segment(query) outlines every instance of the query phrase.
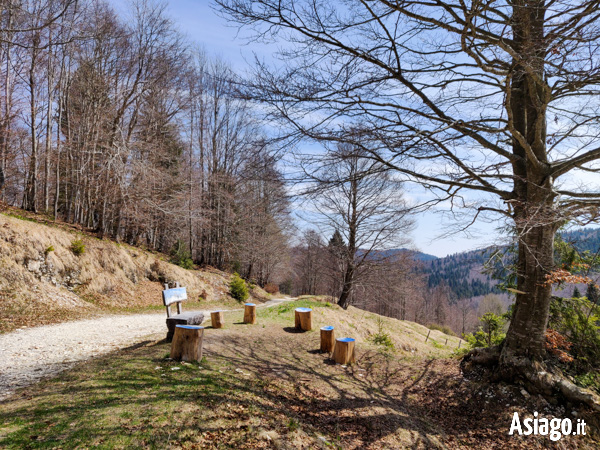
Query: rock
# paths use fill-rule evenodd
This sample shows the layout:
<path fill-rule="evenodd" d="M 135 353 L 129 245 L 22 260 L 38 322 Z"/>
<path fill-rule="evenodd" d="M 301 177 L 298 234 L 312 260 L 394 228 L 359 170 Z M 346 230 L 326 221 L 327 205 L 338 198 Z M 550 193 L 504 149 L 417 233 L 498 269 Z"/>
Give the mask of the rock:
<path fill-rule="evenodd" d="M 526 398 L 529 398 L 530 396 L 530 395 L 525 389 L 521 389 L 520 393 Z"/>
<path fill-rule="evenodd" d="M 27 265 L 28 270 L 35 273 L 40 273 L 41 263 L 40 261 L 30 260 Z"/>

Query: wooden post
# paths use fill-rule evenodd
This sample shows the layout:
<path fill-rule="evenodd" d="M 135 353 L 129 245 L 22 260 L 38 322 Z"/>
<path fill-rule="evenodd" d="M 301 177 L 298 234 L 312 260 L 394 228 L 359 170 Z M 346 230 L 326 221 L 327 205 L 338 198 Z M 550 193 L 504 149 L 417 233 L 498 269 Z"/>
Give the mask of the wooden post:
<path fill-rule="evenodd" d="M 431 332 L 431 331 L 430 329 L 426 338 L 426 341 L 424 342 L 427 342 L 430 334 Z"/>
<path fill-rule="evenodd" d="M 223 326 L 224 320 L 224 316 L 223 311 L 220 310 L 211 312 L 211 317 L 212 327 L 215 328 L 222 328 Z"/>
<path fill-rule="evenodd" d="M 445 344 L 446 346 L 448 342 L 448 339 L 446 339 Z"/>
<path fill-rule="evenodd" d="M 459 348 L 460 350 L 461 342 L 463 341 L 459 340 L 458 350 Z"/>
<path fill-rule="evenodd" d="M 355 339 L 351 338 L 340 338 L 336 340 L 333 356 L 334 361 L 338 364 L 351 364 L 355 362 Z"/>
<path fill-rule="evenodd" d="M 320 350 L 322 352 L 327 352 L 329 353 L 333 352 L 335 346 L 334 327 L 332 326 L 327 326 L 320 328 L 320 335 L 321 339 Z"/>
<path fill-rule="evenodd" d="M 200 361 L 202 358 L 203 326 L 187 325 L 176 325 L 173 339 L 171 347 L 170 357 L 175 360 L 190 361 Z"/>
<path fill-rule="evenodd" d="M 252 303 L 247 303 L 245 304 L 244 317 L 243 322 L 245 323 L 252 324 L 256 324 L 257 319 L 256 318 L 256 305 Z"/>
<path fill-rule="evenodd" d="M 312 328 L 312 308 L 295 308 L 295 327 L 303 331 L 310 331 Z"/>

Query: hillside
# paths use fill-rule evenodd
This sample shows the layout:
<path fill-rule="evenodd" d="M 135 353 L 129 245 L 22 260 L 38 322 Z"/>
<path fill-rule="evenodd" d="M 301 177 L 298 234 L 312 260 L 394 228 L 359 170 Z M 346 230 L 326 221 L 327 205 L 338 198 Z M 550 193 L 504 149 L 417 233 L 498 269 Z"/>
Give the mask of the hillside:
<path fill-rule="evenodd" d="M 166 261 L 166 256 L 91 236 L 58 224 L 45 224 L 0 214 L 0 317 L 4 333 L 16 328 L 116 312 L 161 311 L 160 283 L 178 281 L 188 287 L 193 306 L 226 308 L 224 329 L 205 328 L 204 357 L 200 364 L 178 363 L 168 358 L 170 346 L 163 339 L 164 333 L 149 335 L 130 347 L 84 361 L 58 376 L 20 390 L 0 402 L 0 448 L 232 448 L 462 448 L 547 448 L 547 437 L 508 437 L 512 415 L 543 411 L 546 416 L 561 417 L 586 414 L 585 410 L 567 411 L 515 386 L 464 379 L 454 353 L 465 341 L 411 322 L 388 318 L 352 307 L 344 310 L 322 298 L 310 297 L 258 309 L 258 325 L 243 325 L 240 306 L 226 296 L 229 275 L 216 271 L 185 270 Z M 319 352 L 319 327 L 333 324 L 337 337 L 349 336 L 356 339 L 356 364 L 341 367 Z M 299 334 L 293 327 L 293 311 L 298 306 L 313 308 L 313 331 Z M 569 437 L 560 442 L 563 448 L 595 448 L 595 437 Z M 73 249 L 77 240 L 86 246 L 79 256 Z M 264 298 L 263 292 L 255 290 L 256 298 Z"/>
<path fill-rule="evenodd" d="M 414 250 L 403 248 L 397 248 L 395 249 L 391 249 L 380 251 L 375 251 L 374 254 L 379 258 L 393 258 L 396 256 L 406 254 L 410 254 L 414 260 L 419 261 L 432 261 L 438 259 L 436 256 Z"/>
<path fill-rule="evenodd" d="M 258 309 L 258 325 L 241 324 L 242 312 L 227 312 L 225 329 L 204 329 L 204 359 L 199 363 L 178 363 L 168 359 L 169 345 L 152 337 L 139 345 L 79 365 L 72 370 L 20 393 L 1 404 L 6 414 L 0 417 L 0 445 L 4 448 L 208 448 L 347 449 L 418 448 L 548 448 L 549 440 L 540 436 L 508 436 L 512 415 L 543 411 L 543 415 L 564 417 L 565 411 L 513 386 L 490 385 L 462 378 L 457 359 L 447 359 L 459 341 L 434 330 L 426 344 L 427 328 L 413 323 L 385 318 L 350 307 L 347 311 L 314 298 Z M 338 336 L 356 337 L 356 365 L 337 366 L 319 351 L 319 326 L 334 325 Z M 298 334 L 293 327 L 293 310 L 300 305 L 313 308 L 313 331 Z M 594 448 L 592 437 L 569 436 L 560 441 L 561 448 Z M 384 332 L 395 347 L 375 344 L 374 335 Z"/>
<path fill-rule="evenodd" d="M 188 308 L 205 307 L 211 304 L 235 304 L 228 296 L 229 274 L 215 270 L 186 270 L 168 262 L 165 255 L 94 237 L 61 224 L 39 223 L 43 218 L 36 216 L 23 217 L 20 210 L 10 210 L 0 216 L 0 332 L 7 332 L 19 327 L 39 325 L 111 312 L 153 310 L 162 310 L 161 291 L 164 283 L 173 283 L 177 281 L 188 288 Z M 257 288 L 253 291 L 257 300 L 269 297 L 265 292 Z M 71 248 L 79 242 L 85 247 L 79 256 Z"/>
<path fill-rule="evenodd" d="M 488 273 L 484 273 L 484 265 L 488 260 L 492 252 L 496 251 L 497 247 L 487 247 L 487 248 L 454 254 L 441 258 L 427 258 L 425 254 L 415 252 L 414 257 L 415 261 L 422 261 L 423 271 L 427 276 L 429 288 L 433 288 L 442 284 L 447 284 L 456 299 L 471 298 L 493 293 L 500 294 L 501 292 L 496 286 L 497 282 Z M 588 251 L 594 253 L 600 253 L 600 228 L 587 228 L 564 232 L 560 235 L 565 241 L 570 243 L 580 252 Z M 571 286 L 563 291 L 559 291 L 559 295 L 570 295 L 575 287 Z M 585 291 L 585 285 L 579 285 L 579 289 Z M 505 246 L 498 249 L 503 250 Z"/>

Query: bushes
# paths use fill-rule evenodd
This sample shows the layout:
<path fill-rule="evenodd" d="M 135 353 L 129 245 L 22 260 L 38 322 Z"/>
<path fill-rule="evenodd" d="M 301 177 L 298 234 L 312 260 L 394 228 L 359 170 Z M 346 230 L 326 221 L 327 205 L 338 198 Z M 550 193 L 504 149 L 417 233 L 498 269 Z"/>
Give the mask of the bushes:
<path fill-rule="evenodd" d="M 194 268 L 194 264 L 189 251 L 184 241 L 178 239 L 173 246 L 170 253 L 171 257 L 170 262 L 188 270 Z"/>
<path fill-rule="evenodd" d="M 390 334 L 384 331 L 383 320 L 381 317 L 378 317 L 378 332 L 369 337 L 369 338 L 374 344 L 382 346 L 387 350 L 392 350 L 390 351 L 396 350 L 392 340 Z"/>
<path fill-rule="evenodd" d="M 81 239 L 77 239 L 71 242 L 71 251 L 76 255 L 82 255 L 85 251 L 85 245 Z"/>
<path fill-rule="evenodd" d="M 503 329 L 505 322 L 504 318 L 493 313 L 489 312 L 480 317 L 479 319 L 482 323 L 477 332 L 465 335 L 465 339 L 471 348 L 488 347 L 499 345 L 504 340 L 505 336 Z"/>
<path fill-rule="evenodd" d="M 549 327 L 546 333 L 546 350 L 555 364 L 561 365 L 563 370 L 573 376 L 577 384 L 581 386 L 594 389 L 600 393 L 600 314 L 596 303 L 589 301 L 587 297 L 575 298 L 567 298 L 553 297 L 550 307 Z"/>
<path fill-rule="evenodd" d="M 229 285 L 230 291 L 230 295 L 235 299 L 241 302 L 246 300 L 249 297 L 248 288 L 245 281 L 235 272 L 231 281 Z"/>
<path fill-rule="evenodd" d="M 370 339 L 374 344 L 379 345 L 380 345 L 389 349 L 394 350 L 395 348 L 391 338 L 389 334 L 381 331 L 371 336 Z"/>
<path fill-rule="evenodd" d="M 597 306 L 585 297 L 579 298 L 566 298 L 554 297 L 551 303 L 550 310 L 549 328 L 564 336 L 572 345 L 567 350 L 574 359 L 573 364 L 577 374 L 590 370 L 597 369 L 600 365 L 600 317 Z"/>
<path fill-rule="evenodd" d="M 268 283 L 264 286 L 264 290 L 268 293 L 271 294 L 275 294 L 279 293 L 279 287 L 277 284 L 273 283 Z"/>

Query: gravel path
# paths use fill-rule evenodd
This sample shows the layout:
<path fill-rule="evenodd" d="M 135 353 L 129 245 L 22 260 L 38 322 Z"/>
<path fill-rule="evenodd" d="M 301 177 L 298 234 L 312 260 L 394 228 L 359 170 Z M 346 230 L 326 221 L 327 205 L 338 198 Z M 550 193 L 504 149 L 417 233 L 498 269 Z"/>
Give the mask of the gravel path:
<path fill-rule="evenodd" d="M 16 389 L 30 385 L 44 378 L 55 375 L 79 362 L 150 339 L 154 340 L 162 338 L 166 335 L 165 313 L 154 313 L 152 314 L 115 315 L 32 328 L 25 328 L 0 336 L 0 400 L 10 396 Z M 271 306 L 295 299 L 275 299 L 257 306 L 264 307 Z M 203 311 L 206 318 L 210 319 L 210 311 Z"/>
<path fill-rule="evenodd" d="M 134 344 L 151 336 L 158 340 L 166 332 L 165 314 L 145 314 L 110 316 L 64 323 L 53 325 L 22 329 L 0 336 L 0 398 L 4 398 L 12 394 L 14 390 L 34 383 L 45 377 L 52 376 L 71 367 L 78 362 Z"/>

